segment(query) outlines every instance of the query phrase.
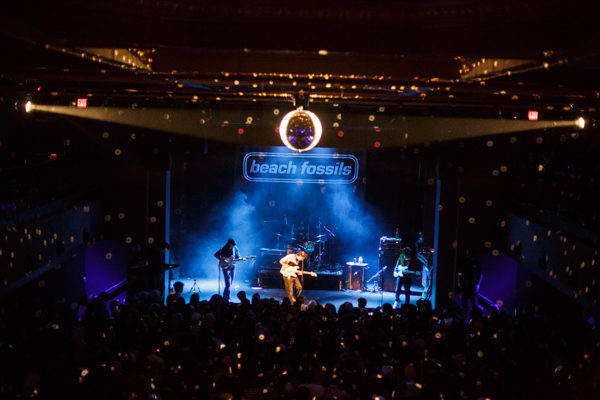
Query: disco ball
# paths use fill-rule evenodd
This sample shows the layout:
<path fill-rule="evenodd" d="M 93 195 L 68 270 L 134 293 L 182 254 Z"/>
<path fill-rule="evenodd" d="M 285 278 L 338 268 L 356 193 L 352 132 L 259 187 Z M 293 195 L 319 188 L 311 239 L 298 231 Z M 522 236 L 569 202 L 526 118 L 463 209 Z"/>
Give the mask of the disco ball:
<path fill-rule="evenodd" d="M 283 142 L 290 149 L 300 152 L 307 151 L 315 147 L 321 138 L 322 130 L 321 124 L 317 116 L 313 113 L 309 111 L 305 111 L 300 108 L 285 115 L 280 124 L 280 135 Z"/>

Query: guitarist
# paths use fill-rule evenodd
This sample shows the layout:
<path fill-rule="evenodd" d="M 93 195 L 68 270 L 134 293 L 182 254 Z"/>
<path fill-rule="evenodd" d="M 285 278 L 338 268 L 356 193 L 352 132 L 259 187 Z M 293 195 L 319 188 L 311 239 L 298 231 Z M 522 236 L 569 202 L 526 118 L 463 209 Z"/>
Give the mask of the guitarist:
<path fill-rule="evenodd" d="M 213 255 L 219 260 L 219 268 L 223 271 L 223 275 L 225 286 L 223 294 L 223 298 L 228 301 L 230 297 L 230 287 L 233 280 L 235 269 L 235 262 L 232 260 L 240 258 L 239 251 L 233 238 L 229 238 L 226 244 Z"/>
<path fill-rule="evenodd" d="M 300 295 L 302 291 L 302 286 L 298 277 L 299 274 L 309 274 L 313 276 L 317 276 L 317 273 L 299 270 L 300 264 L 309 256 L 304 250 L 296 253 L 291 253 L 278 260 L 282 266 L 280 270 L 284 280 L 284 284 L 287 296 L 292 304 L 294 304 L 296 300 Z"/>
<path fill-rule="evenodd" d="M 401 253 L 398 258 L 392 275 L 396 278 L 395 297 L 395 301 L 393 307 L 394 309 L 398 308 L 399 299 L 402 287 L 404 284 L 405 302 L 408 306 L 410 302 L 410 292 L 412 280 L 412 273 L 409 269 L 412 258 L 412 252 L 411 248 L 407 246 L 401 250 Z"/>

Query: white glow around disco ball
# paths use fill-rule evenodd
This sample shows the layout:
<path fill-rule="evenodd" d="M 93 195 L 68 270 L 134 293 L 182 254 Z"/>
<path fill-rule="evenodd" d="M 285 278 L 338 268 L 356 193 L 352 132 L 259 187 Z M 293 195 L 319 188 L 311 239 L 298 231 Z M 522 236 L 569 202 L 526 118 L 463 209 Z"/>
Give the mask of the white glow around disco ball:
<path fill-rule="evenodd" d="M 317 116 L 312 112 L 303 110 L 301 106 L 299 108 L 286 114 L 281 121 L 279 129 L 280 136 L 284 145 L 294 151 L 301 152 L 307 151 L 315 147 L 321 139 L 322 133 L 322 126 Z"/>

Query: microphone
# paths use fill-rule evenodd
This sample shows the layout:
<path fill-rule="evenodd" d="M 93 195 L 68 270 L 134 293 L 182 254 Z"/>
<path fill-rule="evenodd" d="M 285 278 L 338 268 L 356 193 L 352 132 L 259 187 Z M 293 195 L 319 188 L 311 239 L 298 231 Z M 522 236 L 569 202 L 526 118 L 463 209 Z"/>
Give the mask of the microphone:
<path fill-rule="evenodd" d="M 288 224 L 287 219 L 287 215 L 284 215 L 285 225 L 287 225 Z"/>

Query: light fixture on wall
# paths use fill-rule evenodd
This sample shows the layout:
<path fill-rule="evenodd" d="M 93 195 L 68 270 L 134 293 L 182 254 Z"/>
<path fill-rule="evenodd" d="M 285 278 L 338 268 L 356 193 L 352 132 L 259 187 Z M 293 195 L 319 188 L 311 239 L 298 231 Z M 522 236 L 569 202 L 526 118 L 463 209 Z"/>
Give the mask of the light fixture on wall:
<path fill-rule="evenodd" d="M 322 126 L 318 118 L 314 113 L 304 110 L 301 105 L 297 109 L 286 114 L 281 121 L 279 128 L 280 137 L 285 146 L 294 151 L 303 152 L 310 150 L 318 144 L 322 135 Z"/>

